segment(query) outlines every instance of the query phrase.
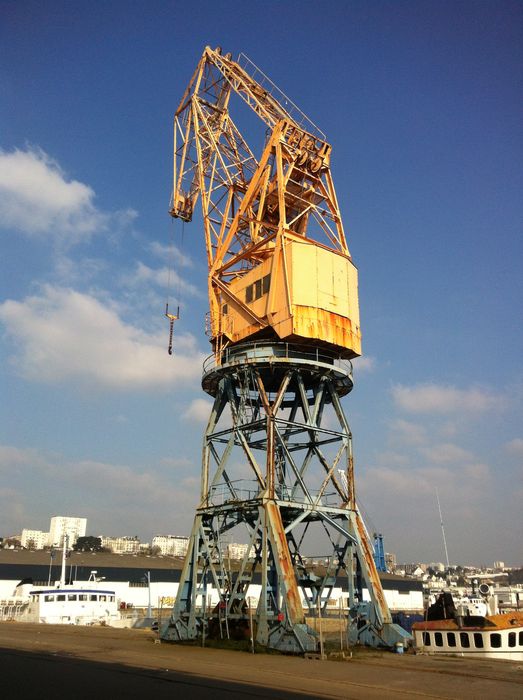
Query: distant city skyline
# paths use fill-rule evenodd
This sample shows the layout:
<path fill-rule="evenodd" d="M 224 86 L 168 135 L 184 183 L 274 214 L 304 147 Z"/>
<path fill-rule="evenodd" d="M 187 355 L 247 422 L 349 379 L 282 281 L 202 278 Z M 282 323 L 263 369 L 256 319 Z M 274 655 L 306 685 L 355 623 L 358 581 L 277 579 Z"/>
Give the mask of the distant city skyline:
<path fill-rule="evenodd" d="M 450 561 L 521 563 L 523 480 L 522 238 L 521 93 L 523 4 L 512 0 L 497 3 L 408 0 L 401 2 L 352 0 L 322 4 L 302 2 L 230 3 L 227 7 L 205 0 L 193 9 L 162 0 L 148 5 L 117 0 L 105 3 L 24 1 L 0 6 L 2 57 L 0 68 L 0 352 L 0 531 L 8 534 L 26 527 L 46 528 L 48 513 L 81 513 L 99 533 L 189 533 L 200 490 L 201 440 L 212 402 L 200 387 L 202 362 L 212 352 L 205 335 L 207 272 L 200 213 L 185 227 L 168 216 L 172 171 L 172 117 L 205 45 L 220 46 L 236 55 L 243 50 L 326 134 L 332 149 L 332 170 L 351 254 L 359 271 L 363 357 L 354 361 L 355 389 L 343 400 L 354 437 L 356 491 L 369 531 L 383 532 L 386 550 L 395 552 L 399 561 L 445 561 L 436 494 L 438 488 Z M 164 314 L 170 279 L 171 304 L 180 306 L 172 358 L 167 354 L 168 326 Z"/>
<path fill-rule="evenodd" d="M 185 556 L 189 539 L 189 534 L 156 534 L 141 538 L 137 535 L 121 534 L 117 535 L 98 532 L 96 535 L 88 533 L 86 528 L 81 536 L 100 538 L 103 547 L 117 553 L 135 553 L 145 546 L 155 549 L 163 556 Z M 385 552 L 385 560 L 388 570 L 400 569 L 410 574 L 416 566 L 434 569 L 438 571 L 446 571 L 446 564 L 442 561 L 430 561 L 426 559 L 408 560 L 399 560 L 394 552 Z M 491 562 L 458 561 L 449 563 L 449 569 L 462 568 L 478 568 L 498 570 L 523 568 L 523 559 L 511 565 L 506 564 L 503 560 L 496 559 Z M 48 532 L 23 528 L 22 532 L 21 543 L 23 547 L 27 547 L 27 541 L 33 537 L 43 535 L 35 549 L 42 549 L 48 547 L 58 547 L 62 545 L 51 545 Z M 223 541 L 224 553 L 232 558 L 242 558 L 248 545 L 244 543 L 229 542 Z M 0 532 L 0 538 L 5 539 L 20 536 L 20 533 L 6 535 Z M 82 520 L 70 515 L 66 520 L 75 521 Z M 62 515 L 61 520 L 65 520 Z"/>

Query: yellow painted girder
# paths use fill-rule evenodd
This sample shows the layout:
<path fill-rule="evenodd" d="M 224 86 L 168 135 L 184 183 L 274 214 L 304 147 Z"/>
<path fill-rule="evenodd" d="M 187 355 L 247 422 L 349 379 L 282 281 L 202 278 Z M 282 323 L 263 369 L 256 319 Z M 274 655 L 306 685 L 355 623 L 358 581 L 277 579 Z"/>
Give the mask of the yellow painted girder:
<path fill-rule="evenodd" d="M 230 56 L 207 46 L 176 111 L 174 183 L 171 215 L 190 221 L 198 197 L 202 205 L 203 223 L 209 269 L 209 290 L 211 337 L 215 350 L 224 344 L 243 341 L 261 335 L 301 343 L 313 341 L 337 349 L 345 358 L 361 354 L 357 287 L 357 272 L 350 257 L 330 169 L 331 148 L 319 130 L 304 115 L 298 124 L 292 112 L 276 99 L 280 93 L 264 78 L 263 86 Z M 229 114 L 229 102 L 235 93 L 270 129 L 259 156 L 255 155 Z M 271 279 L 263 302 L 246 292 L 248 285 L 267 284 L 268 274 Z M 338 269 L 336 282 L 325 276 Z M 325 288 L 331 288 L 330 303 Z"/>

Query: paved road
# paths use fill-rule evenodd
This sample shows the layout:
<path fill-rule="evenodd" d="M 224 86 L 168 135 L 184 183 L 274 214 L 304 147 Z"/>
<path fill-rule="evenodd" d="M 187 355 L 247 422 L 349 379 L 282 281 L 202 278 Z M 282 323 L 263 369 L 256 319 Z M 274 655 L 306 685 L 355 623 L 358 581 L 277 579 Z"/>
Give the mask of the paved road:
<path fill-rule="evenodd" d="M 261 697 L 294 700 L 309 698 L 328 698 L 350 700 L 413 700 L 422 698 L 515 700 L 523 697 L 523 663 L 455 658 L 439 658 L 371 652 L 358 655 L 346 662 L 306 660 L 302 658 L 248 653 L 170 644 L 155 644 L 151 633 L 144 630 L 121 630 L 105 628 L 0 623 L 0 695 L 3 700 L 34 698 L 62 698 L 100 700 L 126 698 L 210 698 L 214 700 Z"/>
<path fill-rule="evenodd" d="M 199 700 L 229 700 L 241 698 L 264 698 L 283 700 L 310 700 L 310 695 L 282 691 L 277 689 L 226 681 L 175 671 L 165 671 L 134 668 L 119 664 L 88 661 L 59 655 L 41 654 L 0 649 L 1 693 L 3 700 L 66 698 L 73 700 L 96 700 L 110 698 L 170 699 L 179 698 Z"/>

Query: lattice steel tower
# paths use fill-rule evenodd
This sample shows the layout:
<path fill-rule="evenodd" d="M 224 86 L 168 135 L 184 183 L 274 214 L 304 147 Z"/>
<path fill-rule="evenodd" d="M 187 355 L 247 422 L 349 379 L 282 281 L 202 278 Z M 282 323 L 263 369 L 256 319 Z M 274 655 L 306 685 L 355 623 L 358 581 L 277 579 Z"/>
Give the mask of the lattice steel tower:
<path fill-rule="evenodd" d="M 361 353 L 356 269 L 349 254 L 330 170 L 331 147 L 323 134 L 244 54 L 236 61 L 207 46 L 175 115 L 174 182 L 171 216 L 190 222 L 198 196 L 201 200 L 209 270 L 210 334 L 214 354 L 204 367 L 202 387 L 215 400 L 204 436 L 200 497 L 174 608 L 162 632 L 163 640 L 184 641 L 206 635 L 241 636 L 252 624 L 254 638 L 262 645 L 297 652 L 316 648 L 317 639 L 305 623 L 305 613 L 326 607 L 337 578 L 345 579 L 351 608 L 349 635 L 369 643 L 391 645 L 402 636 L 391 620 L 372 554 L 372 547 L 355 501 L 351 432 L 340 399 L 353 389 L 351 359 Z M 258 120 L 241 127 L 251 142 L 260 124 L 261 154 L 253 153 L 232 115 L 244 101 Z M 243 527 L 248 544 L 238 568 L 232 571 L 225 545 Z M 328 548 L 322 568 L 312 570 L 305 554 L 312 546 Z M 249 609 L 249 586 L 260 596 L 255 612 Z M 219 602 L 208 607 L 210 589 Z M 370 604 L 363 601 L 363 587 L 370 592 Z"/>

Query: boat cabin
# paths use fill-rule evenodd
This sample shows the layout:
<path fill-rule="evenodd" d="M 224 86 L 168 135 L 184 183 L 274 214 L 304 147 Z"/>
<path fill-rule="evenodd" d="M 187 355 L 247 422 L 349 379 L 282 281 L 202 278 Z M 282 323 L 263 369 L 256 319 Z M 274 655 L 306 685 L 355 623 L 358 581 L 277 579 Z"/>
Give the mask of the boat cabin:
<path fill-rule="evenodd" d="M 38 590 L 31 590 L 29 594 L 29 603 L 26 614 L 26 618 L 32 618 L 31 621 L 52 624 L 66 624 L 85 625 L 105 623 L 109 624 L 111 620 L 118 619 L 119 615 L 115 591 L 90 588 L 75 587 L 74 585 L 61 588 L 54 588 Z"/>

